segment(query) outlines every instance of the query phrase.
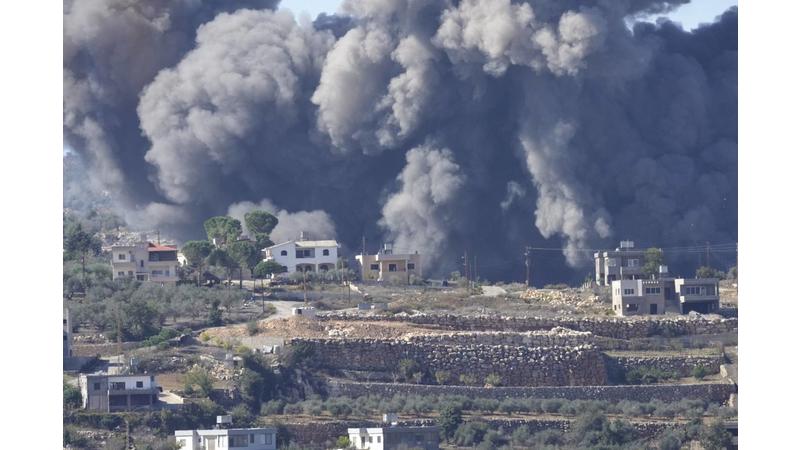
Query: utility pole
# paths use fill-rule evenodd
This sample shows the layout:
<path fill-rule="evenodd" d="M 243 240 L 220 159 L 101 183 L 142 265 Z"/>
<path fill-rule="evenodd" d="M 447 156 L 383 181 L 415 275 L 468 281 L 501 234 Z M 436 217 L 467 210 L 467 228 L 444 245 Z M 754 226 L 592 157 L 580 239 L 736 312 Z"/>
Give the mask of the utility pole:
<path fill-rule="evenodd" d="M 473 255 L 473 268 L 472 266 L 473 272 L 473 279 L 476 283 L 478 279 L 477 264 L 477 255 Z"/>
<path fill-rule="evenodd" d="M 161 230 L 157 229 L 157 244 L 160 245 L 160 231 Z"/>
<path fill-rule="evenodd" d="M 467 250 L 465 248 L 464 259 L 464 275 L 469 285 L 470 278 L 468 261 L 469 262 Z"/>
<path fill-rule="evenodd" d="M 530 275 L 531 263 L 531 251 L 530 247 L 526 246 L 524 256 L 525 256 L 526 276 L 526 287 L 530 287 L 531 283 Z"/>
<path fill-rule="evenodd" d="M 706 243 L 706 267 L 710 267 L 710 245 L 708 241 Z"/>
<path fill-rule="evenodd" d="M 306 271 L 304 266 L 302 270 L 303 276 L 303 292 L 304 300 L 304 304 L 306 307 L 308 303 L 307 299 L 306 286 Z"/>

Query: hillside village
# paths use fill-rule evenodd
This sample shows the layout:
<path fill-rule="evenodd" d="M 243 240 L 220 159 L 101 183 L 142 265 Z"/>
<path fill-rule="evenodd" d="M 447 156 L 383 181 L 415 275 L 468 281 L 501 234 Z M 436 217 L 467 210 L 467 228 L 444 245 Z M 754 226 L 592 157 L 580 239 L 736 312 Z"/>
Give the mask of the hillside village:
<path fill-rule="evenodd" d="M 211 218 L 203 225 L 208 239 L 177 244 L 159 235 L 94 228 L 74 215 L 65 215 L 64 346 L 65 447 L 80 448 L 423 449 L 490 448 L 719 448 L 736 446 L 738 309 L 735 273 L 700 266 L 695 277 L 672 275 L 659 248 L 639 249 L 630 241 L 594 254 L 594 278 L 578 287 L 559 285 L 537 288 L 518 282 L 492 284 L 460 272 L 447 279 L 430 280 L 421 249 L 397 249 L 387 242 L 376 251 L 342 255 L 342 246 L 331 236 L 298 235 L 295 240 L 273 243 L 269 237 L 278 219 L 267 211 L 253 210 L 241 221 L 225 216 Z"/>

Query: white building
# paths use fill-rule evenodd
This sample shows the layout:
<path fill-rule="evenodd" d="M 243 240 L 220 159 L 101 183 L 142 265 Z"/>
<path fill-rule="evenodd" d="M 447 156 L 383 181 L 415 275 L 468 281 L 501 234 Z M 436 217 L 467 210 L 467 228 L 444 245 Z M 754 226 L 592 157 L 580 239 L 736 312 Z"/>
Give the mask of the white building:
<path fill-rule="evenodd" d="M 348 432 L 351 448 L 369 450 L 389 450 L 415 448 L 426 450 L 439 450 L 439 426 L 398 426 L 397 417 L 394 413 L 383 414 L 383 427 L 369 428 L 349 428 Z"/>
<path fill-rule="evenodd" d="M 263 250 L 265 254 L 265 261 L 274 261 L 287 268 L 287 273 L 300 272 L 322 272 L 336 269 L 339 244 L 336 240 L 304 240 L 301 236 L 301 240 L 294 240 L 274 245 Z"/>
<path fill-rule="evenodd" d="M 80 376 L 79 383 L 82 396 L 83 408 L 96 411 L 110 412 L 145 409 L 151 409 L 157 407 L 159 394 L 161 390 L 153 375 L 133 375 L 85 374 Z"/>
<path fill-rule="evenodd" d="M 161 283 L 174 283 L 179 280 L 178 271 L 179 264 L 177 254 L 177 247 L 157 244 L 144 240 L 135 242 L 124 242 L 116 244 L 111 247 L 112 261 L 112 276 L 114 280 L 126 278 Z"/>
<path fill-rule="evenodd" d="M 250 450 L 276 450 L 276 428 L 232 428 L 230 429 L 188 430 L 175 430 L 176 443 L 184 450 L 198 450 L 237 449 L 244 448 Z"/>

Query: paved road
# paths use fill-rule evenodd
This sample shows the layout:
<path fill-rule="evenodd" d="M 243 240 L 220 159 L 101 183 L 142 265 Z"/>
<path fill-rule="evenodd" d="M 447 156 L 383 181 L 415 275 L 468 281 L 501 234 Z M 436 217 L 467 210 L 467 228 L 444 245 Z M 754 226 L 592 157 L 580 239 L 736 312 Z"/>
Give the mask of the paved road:
<path fill-rule="evenodd" d="M 303 306 L 304 304 L 303 302 L 274 300 L 275 301 L 266 301 L 266 305 L 267 304 L 273 305 L 276 309 L 276 313 L 272 315 L 265 319 L 267 321 L 288 317 L 292 315 L 292 308 Z M 258 301 L 255 303 L 259 303 Z"/>

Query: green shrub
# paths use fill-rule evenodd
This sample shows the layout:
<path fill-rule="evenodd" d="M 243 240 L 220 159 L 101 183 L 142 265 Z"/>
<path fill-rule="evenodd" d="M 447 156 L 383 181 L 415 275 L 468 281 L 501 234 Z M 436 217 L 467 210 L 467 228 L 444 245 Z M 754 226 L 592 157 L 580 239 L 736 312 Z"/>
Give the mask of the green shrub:
<path fill-rule="evenodd" d="M 260 329 L 259 326 L 258 322 L 254 320 L 247 322 L 246 326 L 246 330 L 248 334 L 248 335 L 252 336 L 258 334 Z"/>
<path fill-rule="evenodd" d="M 695 379 L 699 380 L 703 380 L 708 373 L 708 371 L 706 367 L 701 365 L 697 365 L 693 368 L 692 373 L 692 375 Z"/>
<path fill-rule="evenodd" d="M 474 386 L 477 382 L 477 378 L 474 375 L 470 374 L 463 374 L 459 376 L 459 381 L 464 385 L 470 386 Z"/>
<path fill-rule="evenodd" d="M 488 375 L 487 375 L 484 381 L 487 386 L 496 387 L 501 385 L 502 379 L 498 374 L 492 373 Z"/>
<path fill-rule="evenodd" d="M 465 447 L 472 446 L 481 442 L 483 439 L 489 428 L 487 424 L 482 422 L 471 422 L 473 421 L 461 424 L 454 433 L 453 438 L 454 442 L 459 446 Z"/>
<path fill-rule="evenodd" d="M 664 371 L 660 369 L 652 367 L 638 367 L 628 371 L 625 376 L 626 382 L 633 385 L 644 384 L 652 384 L 674 379 L 679 378 L 677 373 Z"/>
<path fill-rule="evenodd" d="M 459 426 L 462 422 L 462 410 L 456 406 L 451 404 L 443 407 L 439 412 L 439 416 L 438 423 L 446 439 L 451 439 Z"/>
<path fill-rule="evenodd" d="M 339 448 L 349 448 L 351 444 L 348 436 L 340 436 L 336 441 L 335 447 Z"/>
<path fill-rule="evenodd" d="M 282 400 L 279 399 L 275 400 L 271 400 L 261 405 L 260 414 L 263 416 L 279 414 L 284 414 L 284 407 L 286 406 L 286 402 Z"/>
<path fill-rule="evenodd" d="M 565 400 L 561 399 L 547 399 L 542 402 L 542 408 L 544 412 L 555 413 L 559 412 L 565 403 Z"/>
<path fill-rule="evenodd" d="M 435 378 L 437 383 L 441 385 L 443 385 L 447 384 L 451 377 L 451 376 L 450 372 L 446 371 L 436 371 L 435 374 Z"/>

